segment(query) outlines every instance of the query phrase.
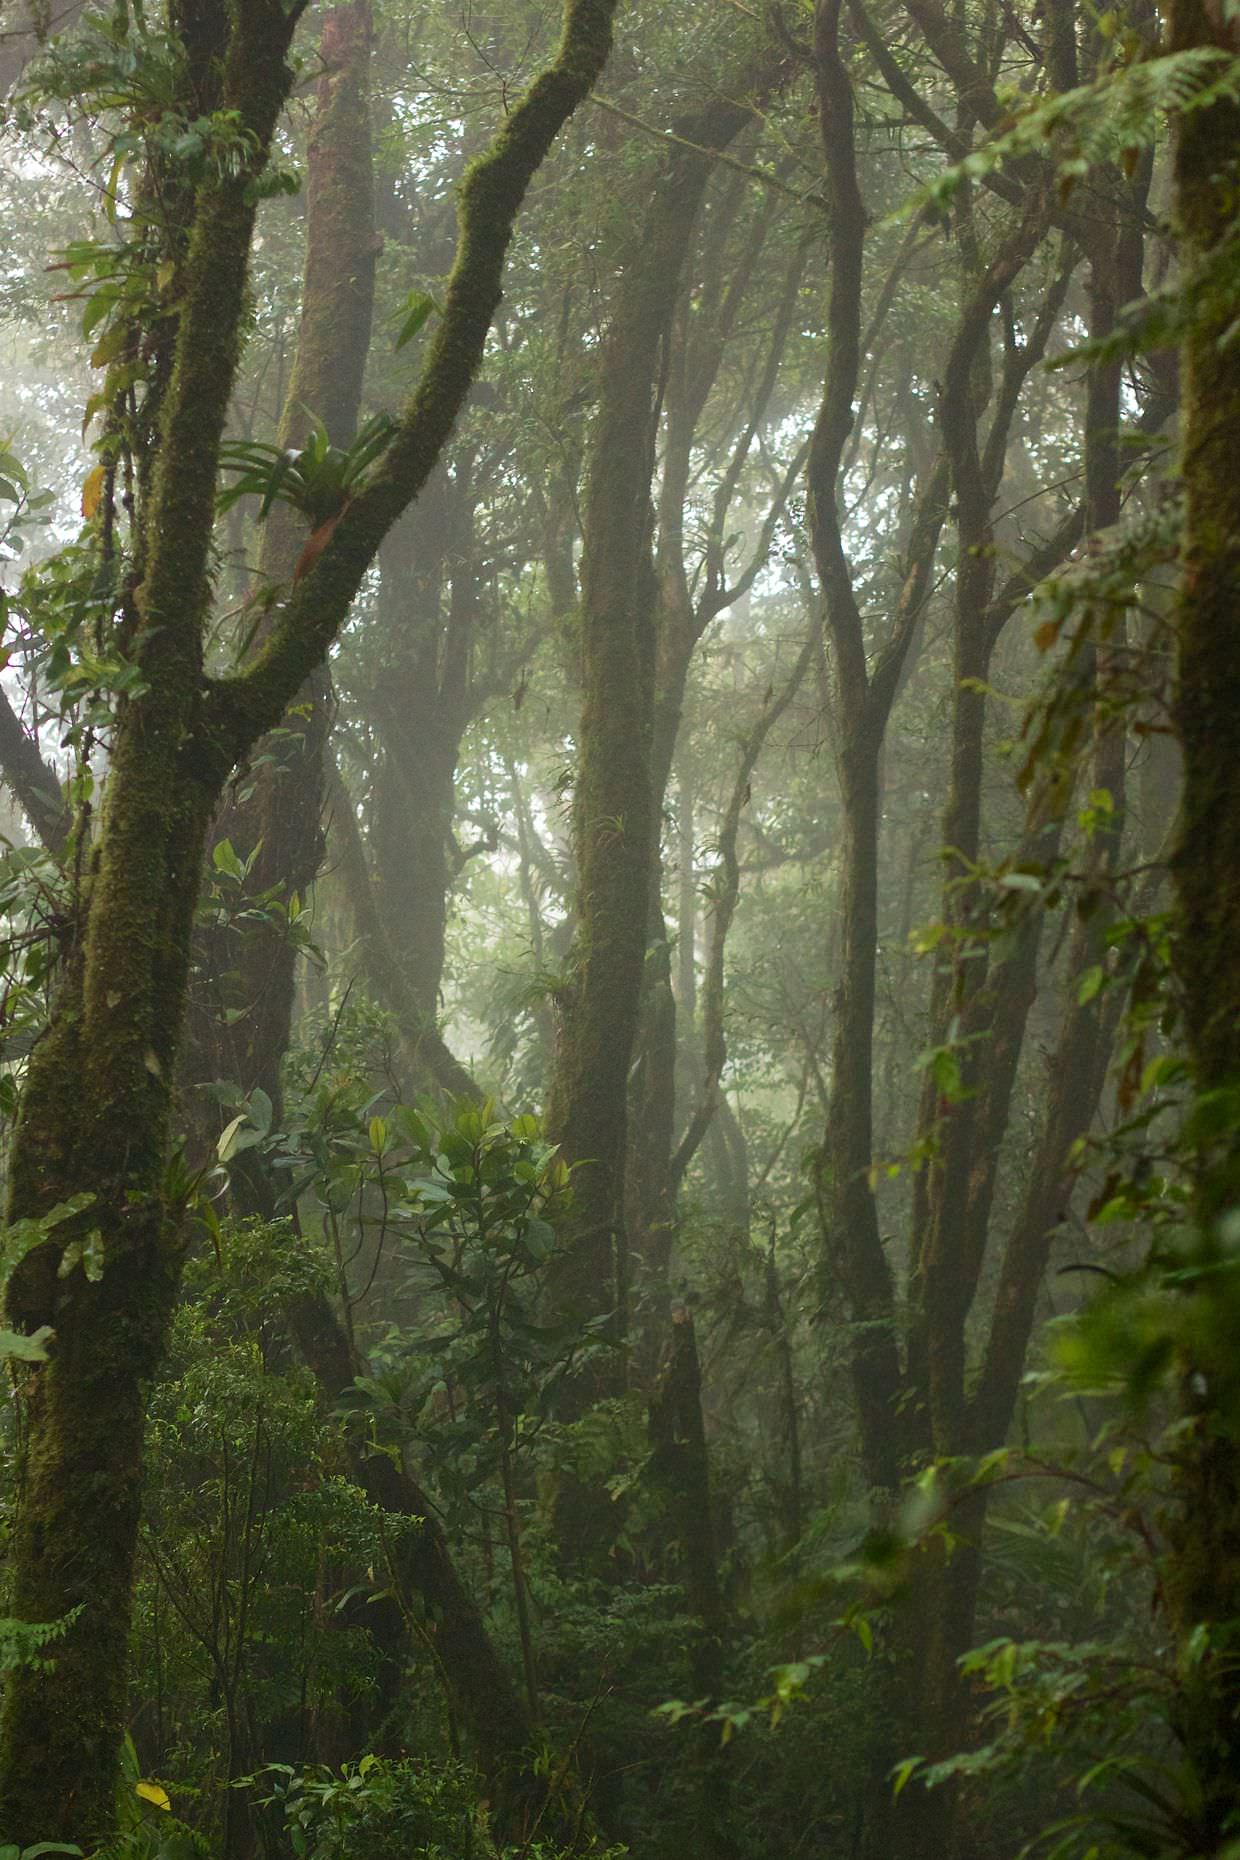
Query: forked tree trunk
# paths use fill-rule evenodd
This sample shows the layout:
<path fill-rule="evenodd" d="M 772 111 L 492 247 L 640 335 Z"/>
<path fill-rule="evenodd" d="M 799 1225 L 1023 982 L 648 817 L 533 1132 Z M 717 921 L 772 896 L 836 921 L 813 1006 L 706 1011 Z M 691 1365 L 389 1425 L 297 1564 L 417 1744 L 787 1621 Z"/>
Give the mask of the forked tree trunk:
<path fill-rule="evenodd" d="M 91 1198 L 85 1226 L 99 1235 L 101 1277 L 78 1266 L 58 1277 L 62 1248 L 51 1239 L 28 1254 L 9 1284 L 9 1315 L 24 1330 L 51 1323 L 56 1334 L 51 1360 L 24 1378 L 25 1452 L 14 1551 L 13 1613 L 30 1622 L 75 1619 L 49 1671 L 22 1667 L 7 1682 L 0 1738 L 0 1827 L 20 1845 L 49 1837 L 87 1844 L 111 1830 L 116 1756 L 123 1726 L 130 1604 L 141 1487 L 146 1382 L 159 1363 L 179 1284 L 183 1236 L 163 1191 L 170 1093 L 184 1008 L 199 865 L 208 824 L 227 767 L 202 735 L 202 654 L 217 453 L 235 367 L 254 208 L 247 195 L 250 171 L 203 187 L 183 268 L 181 325 L 148 521 L 148 559 L 135 652 L 149 687 L 118 719 L 103 828 L 79 941 L 43 1037 L 32 1056 L 11 1168 L 9 1219 L 37 1219 L 75 1194 Z M 285 57 L 295 18 L 275 0 L 259 0 L 232 34 L 222 91 L 254 135 L 260 167 L 289 83 Z"/>
<path fill-rule="evenodd" d="M 98 1235 L 101 1275 L 64 1260 L 65 1225 L 27 1255 L 8 1286 L 10 1320 L 21 1329 L 55 1326 L 52 1357 L 25 1374 L 25 1465 L 13 1558 L 13 1614 L 28 1622 L 73 1621 L 50 1668 L 23 1667 L 8 1680 L 0 1736 L 0 1829 L 20 1846 L 51 1837 L 86 1846 L 111 1832 L 116 1759 L 125 1720 L 125 1673 L 141 1481 L 145 1386 L 160 1360 L 180 1281 L 184 1224 L 166 1177 L 172 1087 L 184 1017 L 193 921 L 209 824 L 227 778 L 327 653 L 386 531 L 428 480 L 481 363 L 515 220 L 530 181 L 561 127 L 590 89 L 610 52 L 613 0 L 568 0 L 560 46 L 462 183 L 458 255 L 422 373 L 383 460 L 348 506 L 316 562 L 290 587 L 266 647 L 251 667 L 220 680 L 204 670 L 219 443 L 234 382 L 256 205 L 254 191 L 291 78 L 285 60 L 300 7 L 273 0 L 217 9 L 227 36 L 220 97 L 250 137 L 247 160 L 200 183 L 176 293 L 179 314 L 145 527 L 146 559 L 133 652 L 147 686 L 118 715 L 104 819 L 77 940 L 47 1032 L 33 1054 L 11 1165 L 10 1218 L 38 1220 L 75 1195 L 90 1198 L 78 1227 Z"/>
<path fill-rule="evenodd" d="M 639 1021 L 659 826 L 653 772 L 657 584 L 653 559 L 651 495 L 665 346 L 694 225 L 711 172 L 711 151 L 726 147 L 753 115 L 748 104 L 720 98 L 678 124 L 678 139 L 619 290 L 602 358 L 599 411 L 595 428 L 583 527 L 581 658 L 583 701 L 574 792 L 574 822 L 578 877 L 577 937 L 561 1005 L 562 1022 L 547 1115 L 549 1131 L 577 1171 L 566 1247 L 553 1266 L 553 1298 L 560 1309 L 586 1316 L 612 1312 L 617 1336 L 623 1333 L 629 1271 L 623 1209 L 629 1075 Z M 618 1381 L 604 1374 L 576 1392 L 580 1402 Z"/>
<path fill-rule="evenodd" d="M 282 1116 L 282 1068 L 290 1036 L 298 950 L 282 915 L 295 898 L 304 905 L 319 870 L 323 849 L 324 758 L 330 719 L 328 675 L 320 666 L 297 695 L 279 726 L 255 751 L 253 770 L 217 818 L 213 831 L 253 864 L 232 915 L 247 911 L 246 928 L 205 929 L 199 933 L 199 980 L 191 999 L 190 1090 L 226 1080 L 248 1095 L 258 1088 L 270 1098 L 276 1128 Z M 369 81 L 372 29 L 370 0 L 351 0 L 326 14 L 319 49 L 322 67 L 307 157 L 305 269 L 298 341 L 278 434 L 282 448 L 302 444 L 310 418 L 320 419 L 334 445 L 346 447 L 356 431 L 371 333 L 377 241 L 374 226 Z M 307 521 L 277 502 L 263 529 L 258 579 L 263 596 L 292 581 L 308 532 Z M 251 1211 L 271 1213 L 269 1187 L 260 1170 L 244 1158 L 239 1172 Z M 230 976 L 226 993 L 220 989 L 219 973 Z"/>

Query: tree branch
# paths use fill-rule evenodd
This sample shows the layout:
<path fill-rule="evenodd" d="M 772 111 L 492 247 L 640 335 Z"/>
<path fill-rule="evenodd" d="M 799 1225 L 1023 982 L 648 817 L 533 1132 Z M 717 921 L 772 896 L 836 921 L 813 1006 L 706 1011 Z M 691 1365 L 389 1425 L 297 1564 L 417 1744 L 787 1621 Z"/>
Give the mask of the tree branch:
<path fill-rule="evenodd" d="M 210 686 L 200 747 L 225 771 L 241 759 L 260 734 L 278 723 L 288 702 L 335 637 L 385 534 L 425 485 L 450 435 L 479 368 L 501 291 L 503 269 L 518 213 L 530 183 L 560 130 L 600 76 L 610 50 L 616 0 L 567 0 L 562 40 L 553 61 L 538 77 L 466 175 L 459 194 L 457 254 L 422 373 L 384 459 L 358 495 L 347 504 L 316 563 L 287 595 L 266 648 L 249 669 Z"/>

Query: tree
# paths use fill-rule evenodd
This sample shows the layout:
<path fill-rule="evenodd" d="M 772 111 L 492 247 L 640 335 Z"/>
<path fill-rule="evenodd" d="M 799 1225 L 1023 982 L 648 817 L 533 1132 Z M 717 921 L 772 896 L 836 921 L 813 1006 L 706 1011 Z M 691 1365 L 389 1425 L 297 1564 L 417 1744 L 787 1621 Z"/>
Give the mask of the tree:
<path fill-rule="evenodd" d="M 1183 823 L 1174 865 L 1180 917 L 1176 966 L 1198 1100 L 1225 1108 L 1219 1141 L 1204 1143 L 1198 1162 L 1197 1234 L 1190 1257 L 1208 1280 L 1231 1256 L 1240 1177 L 1236 1090 L 1240 1079 L 1240 968 L 1233 929 L 1240 871 L 1240 816 L 1234 772 L 1234 696 L 1240 675 L 1235 615 L 1240 583 L 1240 497 L 1227 452 L 1240 404 L 1240 363 L 1230 336 L 1236 285 L 1236 202 L 1240 179 L 1240 103 L 1227 92 L 1218 100 L 1185 114 L 1179 123 L 1175 163 L 1176 210 L 1185 246 L 1187 325 L 1182 344 L 1184 412 L 1181 445 L 1185 506 L 1181 543 L 1182 579 L 1175 614 L 1177 665 L 1175 724 L 1184 757 Z M 1207 1341 L 1213 1326 L 1205 1309 L 1198 1312 L 1199 1354 L 1191 1343 L 1180 1364 L 1185 1421 L 1176 1467 L 1168 1591 L 1181 1654 L 1185 1702 L 1179 1731 L 1199 1781 L 1202 1823 L 1221 1852 L 1240 1824 L 1240 1704 L 1235 1647 L 1240 1624 L 1240 1432 L 1234 1364 Z M 1225 12 L 1199 0 L 1177 0 L 1168 15 L 1171 52 L 1240 52 L 1240 34 Z"/>
<path fill-rule="evenodd" d="M 239 348 L 257 189 L 289 82 L 287 55 L 301 9 L 261 4 L 174 15 L 183 42 L 221 60 L 217 104 L 239 141 L 191 190 L 184 249 L 174 254 L 176 292 L 148 493 L 139 517 L 143 558 L 130 651 L 144 683 L 117 719 L 106 812 L 50 1027 L 35 1053 L 12 1165 L 10 1218 L 40 1219 L 71 1195 L 87 1195 L 104 1265 L 98 1277 L 79 1266 L 58 1277 L 64 1242 L 50 1237 L 30 1253 L 9 1285 L 10 1314 L 19 1329 L 54 1324 L 57 1352 L 29 1376 L 27 1458 L 15 1569 L 15 1612 L 26 1621 L 56 1621 L 83 1607 L 52 1672 L 21 1671 L 8 1686 L 0 1745 L 0 1813 L 18 1838 L 94 1838 L 110 1826 L 115 1762 L 124 1720 L 125 1655 L 141 1475 L 143 1388 L 159 1358 L 179 1280 L 185 1232 L 167 1182 L 170 1097 L 184 1012 L 193 915 L 209 823 L 227 777 L 264 730 L 273 727 L 336 633 L 386 530 L 428 479 L 481 361 L 516 215 L 533 171 L 607 60 L 613 7 L 608 0 L 573 0 L 557 55 L 513 111 L 462 187 L 458 257 L 421 379 L 375 472 L 329 524 L 317 563 L 289 588 L 266 645 L 251 667 L 217 679 L 203 668 L 218 459 Z"/>

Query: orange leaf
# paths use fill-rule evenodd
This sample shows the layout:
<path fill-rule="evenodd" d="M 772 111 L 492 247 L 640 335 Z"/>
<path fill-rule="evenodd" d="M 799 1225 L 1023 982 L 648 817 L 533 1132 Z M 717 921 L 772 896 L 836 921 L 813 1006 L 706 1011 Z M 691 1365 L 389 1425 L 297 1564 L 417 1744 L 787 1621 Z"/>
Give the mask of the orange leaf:
<path fill-rule="evenodd" d="M 102 497 L 106 475 L 104 466 L 98 464 L 88 475 L 83 483 L 81 499 L 82 515 L 88 522 L 95 517 Z"/>

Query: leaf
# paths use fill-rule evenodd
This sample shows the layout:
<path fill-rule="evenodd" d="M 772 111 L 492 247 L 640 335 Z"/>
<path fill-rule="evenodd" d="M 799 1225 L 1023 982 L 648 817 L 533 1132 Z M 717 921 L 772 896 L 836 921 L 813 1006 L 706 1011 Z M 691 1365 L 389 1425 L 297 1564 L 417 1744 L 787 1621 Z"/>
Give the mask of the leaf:
<path fill-rule="evenodd" d="M 83 483 L 81 501 L 82 516 L 87 521 L 93 520 L 99 508 L 105 483 L 106 471 L 104 465 L 97 465 L 88 475 Z"/>
<path fill-rule="evenodd" d="M 405 315 L 394 347 L 398 351 L 416 336 L 432 315 L 438 313 L 438 305 L 428 292 L 415 290 L 409 294 L 404 307 Z"/>
<path fill-rule="evenodd" d="M 898 1797 L 916 1772 L 921 1766 L 924 1760 L 919 1757 L 912 1757 L 904 1760 L 893 1770 L 893 1798 Z"/>
<path fill-rule="evenodd" d="M 226 838 L 215 844 L 212 850 L 212 862 L 216 870 L 239 882 L 244 876 L 244 868 L 230 840 Z"/>
<path fill-rule="evenodd" d="M 222 1163 L 228 1161 L 238 1148 L 237 1140 L 238 1134 L 247 1121 L 247 1113 L 242 1113 L 233 1119 L 224 1129 L 217 1140 L 217 1155 Z"/>
<path fill-rule="evenodd" d="M 554 1252 L 557 1240 L 556 1231 L 551 1224 L 537 1217 L 531 1217 L 526 1224 L 524 1238 L 527 1249 L 535 1260 L 545 1260 Z"/>
<path fill-rule="evenodd" d="M 0 1357 L 30 1362 L 46 1362 L 48 1354 L 46 1346 L 55 1333 L 50 1326 L 44 1325 L 31 1334 L 18 1333 L 5 1329 L 0 1329 Z M 0 1850 L 0 1860 L 4 1851 Z"/>
<path fill-rule="evenodd" d="M 141 1799 L 150 1803 L 161 1810 L 171 1812 L 171 1801 L 165 1790 L 158 1784 L 143 1780 L 135 1784 L 135 1792 Z"/>
<path fill-rule="evenodd" d="M 1078 985 L 1077 1000 L 1079 1005 L 1086 1005 L 1096 997 L 1102 988 L 1105 978 L 1105 972 L 1101 965 L 1090 965 L 1083 974 Z"/>
<path fill-rule="evenodd" d="M 260 1087 L 256 1087 L 251 1094 L 248 1103 L 249 1119 L 259 1136 L 265 1136 L 270 1133 L 273 1117 L 273 1106 L 269 1095 Z"/>
<path fill-rule="evenodd" d="M 131 338 L 131 330 L 127 322 L 118 320 L 107 328 L 92 351 L 90 358 L 92 367 L 101 368 L 116 360 L 126 350 Z"/>
<path fill-rule="evenodd" d="M 285 450 L 274 464 L 267 478 L 258 515 L 260 521 L 266 518 L 281 491 L 286 477 L 295 470 L 299 455 L 296 450 Z"/>

